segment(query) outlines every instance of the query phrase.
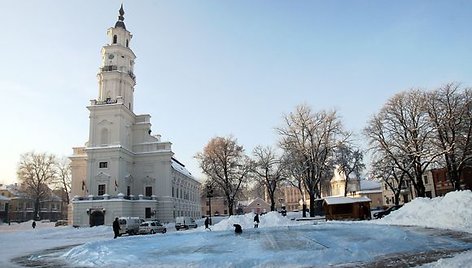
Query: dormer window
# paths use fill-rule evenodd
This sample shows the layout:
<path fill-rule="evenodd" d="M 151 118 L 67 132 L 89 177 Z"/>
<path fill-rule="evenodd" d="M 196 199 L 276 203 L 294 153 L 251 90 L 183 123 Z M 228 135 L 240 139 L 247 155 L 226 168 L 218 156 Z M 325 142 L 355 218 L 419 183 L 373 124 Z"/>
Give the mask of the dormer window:
<path fill-rule="evenodd" d="M 113 44 L 116 44 L 117 42 L 117 35 L 114 35 L 113 38 Z"/>

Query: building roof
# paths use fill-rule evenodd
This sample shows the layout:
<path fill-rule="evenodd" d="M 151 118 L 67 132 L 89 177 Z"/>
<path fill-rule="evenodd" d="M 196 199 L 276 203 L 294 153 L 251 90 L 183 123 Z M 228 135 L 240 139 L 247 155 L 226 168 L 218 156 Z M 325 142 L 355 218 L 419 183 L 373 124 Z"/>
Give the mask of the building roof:
<path fill-rule="evenodd" d="M 378 190 L 362 190 L 357 192 L 357 194 L 361 195 L 364 194 L 371 194 L 382 193 L 382 190 L 380 189 L 376 189 Z"/>
<path fill-rule="evenodd" d="M 381 188 L 381 183 L 377 182 L 378 181 L 368 180 L 360 180 L 360 187 L 361 191 L 372 190 L 380 190 Z"/>
<path fill-rule="evenodd" d="M 371 202 L 371 199 L 366 197 L 350 198 L 352 197 L 326 197 L 325 199 L 324 197 L 324 202 L 329 205 L 342 204 L 347 204 L 365 202 Z"/>
<path fill-rule="evenodd" d="M 0 195 L 0 201 L 10 201 L 10 198 L 8 198 L 2 195 Z"/>
<path fill-rule="evenodd" d="M 259 197 L 255 198 L 255 199 L 248 202 L 247 206 L 255 206 L 253 205 L 262 206 L 268 206 L 269 204 L 261 198 Z"/>
<path fill-rule="evenodd" d="M 184 165 L 176 159 L 175 158 L 171 158 L 171 164 L 172 168 L 180 173 L 181 173 L 186 176 L 193 178 L 192 174 L 185 168 L 185 165 Z"/>

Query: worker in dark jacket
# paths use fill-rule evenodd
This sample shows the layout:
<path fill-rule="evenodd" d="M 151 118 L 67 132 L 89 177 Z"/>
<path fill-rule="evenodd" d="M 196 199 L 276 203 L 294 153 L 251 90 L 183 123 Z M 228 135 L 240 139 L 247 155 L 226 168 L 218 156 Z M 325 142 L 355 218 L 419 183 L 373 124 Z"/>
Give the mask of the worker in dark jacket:
<path fill-rule="evenodd" d="M 235 228 L 235 233 L 239 235 L 240 234 L 242 233 L 242 227 L 238 224 L 233 224 L 233 225 Z"/>
<path fill-rule="evenodd" d="M 120 226 L 118 221 L 118 217 L 116 217 L 113 223 L 114 239 L 115 239 L 119 236 Z"/>
<path fill-rule="evenodd" d="M 259 222 L 259 216 L 256 212 L 256 214 L 254 218 L 254 228 L 258 228 Z"/>

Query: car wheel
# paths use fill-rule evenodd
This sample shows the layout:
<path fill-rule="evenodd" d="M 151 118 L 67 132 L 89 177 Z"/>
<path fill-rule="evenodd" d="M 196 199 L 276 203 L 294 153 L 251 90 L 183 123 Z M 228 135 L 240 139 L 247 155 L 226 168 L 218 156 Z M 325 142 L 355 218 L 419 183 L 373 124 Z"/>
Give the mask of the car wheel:
<path fill-rule="evenodd" d="M 151 229 L 150 234 L 154 234 L 155 232 L 156 231 L 152 230 Z"/>
<path fill-rule="evenodd" d="M 163 229 L 162 233 L 166 233 L 166 229 Z"/>

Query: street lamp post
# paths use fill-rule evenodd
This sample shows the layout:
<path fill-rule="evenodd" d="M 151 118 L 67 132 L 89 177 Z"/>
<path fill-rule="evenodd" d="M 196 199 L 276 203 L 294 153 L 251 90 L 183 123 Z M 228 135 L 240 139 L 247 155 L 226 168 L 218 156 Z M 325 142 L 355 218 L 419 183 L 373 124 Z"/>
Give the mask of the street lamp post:
<path fill-rule="evenodd" d="M 211 199 L 213 196 L 213 190 L 211 185 L 208 185 L 207 188 L 207 195 L 209 206 L 209 224 L 212 225 L 211 212 Z"/>

